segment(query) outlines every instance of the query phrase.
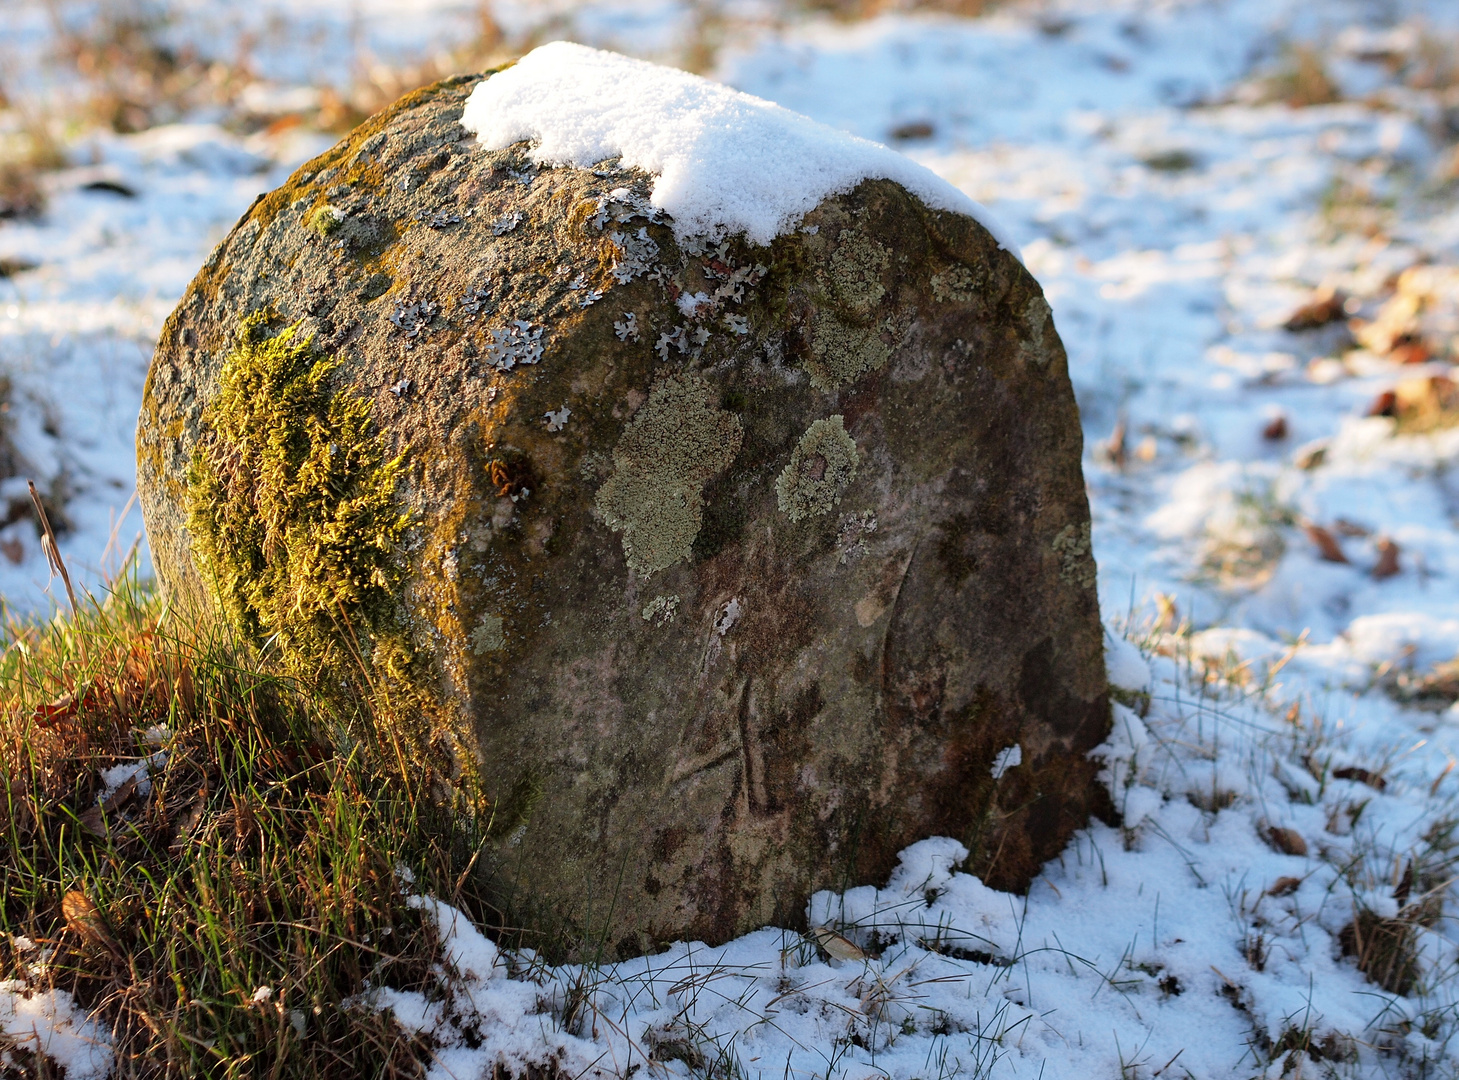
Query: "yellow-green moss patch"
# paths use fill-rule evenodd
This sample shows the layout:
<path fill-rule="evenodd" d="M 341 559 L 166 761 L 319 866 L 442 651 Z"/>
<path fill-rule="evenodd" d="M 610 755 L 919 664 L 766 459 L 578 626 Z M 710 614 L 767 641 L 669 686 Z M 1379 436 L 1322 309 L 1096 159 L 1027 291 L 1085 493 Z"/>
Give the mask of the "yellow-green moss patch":
<path fill-rule="evenodd" d="M 392 669 L 401 665 L 396 598 L 403 573 L 402 538 L 409 521 L 396 505 L 394 491 L 403 461 L 387 459 L 373 426 L 368 401 L 333 391 L 329 378 L 340 362 L 318 355 L 310 338 L 299 339 L 297 324 L 270 336 L 267 317 L 260 313 L 242 319 L 234 347 L 222 363 L 218 393 L 203 413 L 201 437 L 188 473 L 187 523 L 203 574 L 224 614 L 254 642 L 275 644 L 288 670 L 307 678 L 385 659 Z"/>
<path fill-rule="evenodd" d="M 328 237 L 338 230 L 343 221 L 344 215 L 339 209 L 326 203 L 318 206 L 307 214 L 305 220 L 306 227 L 322 236 Z"/>
<path fill-rule="evenodd" d="M 595 506 L 609 526 L 622 534 L 625 557 L 630 568 L 646 577 L 687 557 L 703 520 L 703 486 L 731 464 L 742 443 L 743 427 L 737 415 L 710 405 L 711 388 L 703 378 L 693 375 L 676 375 L 657 380 L 613 451 L 615 471 L 599 490 Z"/>
<path fill-rule="evenodd" d="M 788 463 L 777 478 L 776 489 L 780 510 L 796 521 L 826 513 L 838 502 L 847 485 L 855 478 L 860 460 L 855 443 L 845 428 L 843 415 L 834 415 L 813 423 L 799 441 Z"/>

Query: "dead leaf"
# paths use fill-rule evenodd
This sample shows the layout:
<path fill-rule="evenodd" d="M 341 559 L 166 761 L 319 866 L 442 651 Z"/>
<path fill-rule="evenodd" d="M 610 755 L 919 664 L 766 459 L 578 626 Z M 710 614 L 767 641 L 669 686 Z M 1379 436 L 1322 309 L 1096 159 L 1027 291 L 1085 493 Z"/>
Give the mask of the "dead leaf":
<path fill-rule="evenodd" d="M 62 900 L 62 914 L 67 927 L 89 944 L 99 945 L 115 951 L 117 946 L 108 929 L 101 913 L 93 901 L 82 890 L 74 889 L 67 892 Z"/>
<path fill-rule="evenodd" d="M 1267 895 L 1274 896 L 1284 896 L 1289 895 L 1297 890 L 1302 882 L 1300 878 L 1289 876 L 1284 876 L 1278 878 L 1267 891 Z"/>
<path fill-rule="evenodd" d="M 106 838 L 108 832 L 103 809 L 101 805 L 94 805 L 79 815 L 78 820 L 83 829 L 94 836 L 101 838 Z"/>
<path fill-rule="evenodd" d="M 1304 471 L 1311 471 L 1323 465 L 1326 460 L 1328 447 L 1324 441 L 1304 447 L 1298 452 L 1294 459 L 1294 465 Z"/>
<path fill-rule="evenodd" d="M 1122 468 L 1126 462 L 1127 455 L 1126 440 L 1126 423 L 1124 418 L 1120 417 L 1105 447 L 1109 460 L 1118 468 Z"/>
<path fill-rule="evenodd" d="M 1269 441 L 1278 441 L 1286 438 L 1289 434 L 1288 423 L 1285 415 L 1279 414 L 1270 420 L 1262 430 L 1262 437 Z"/>
<path fill-rule="evenodd" d="M 1345 564 L 1349 562 L 1342 550 L 1338 541 L 1328 529 L 1314 523 L 1308 522 L 1303 527 L 1308 537 L 1318 549 L 1321 558 L 1326 561 Z"/>
<path fill-rule="evenodd" d="M 847 938 L 827 926 L 812 928 L 810 935 L 823 950 L 832 958 L 845 961 L 864 960 L 869 956 L 861 948 Z"/>
<path fill-rule="evenodd" d="M 1348 780 L 1362 783 L 1379 791 L 1383 791 L 1386 787 L 1386 779 L 1379 774 L 1359 766 L 1344 766 L 1332 770 L 1332 775 L 1335 779 Z"/>
<path fill-rule="evenodd" d="M 1364 415 L 1371 417 L 1378 416 L 1395 416 L 1397 411 L 1397 397 L 1394 391 L 1386 390 L 1377 395 Z"/>
<path fill-rule="evenodd" d="M 1399 558 L 1400 549 L 1398 544 L 1389 538 L 1383 537 L 1378 540 L 1377 544 L 1379 559 L 1372 571 L 1372 576 L 1376 579 L 1382 580 L 1400 573 Z"/>
<path fill-rule="evenodd" d="M 1318 290 L 1309 301 L 1296 309 L 1283 324 L 1285 329 L 1291 332 L 1301 332 L 1319 328 L 1344 318 L 1347 296 L 1329 286 Z"/>
<path fill-rule="evenodd" d="M 1275 849 L 1285 854 L 1296 856 L 1306 856 L 1308 852 L 1308 845 L 1303 836 L 1294 829 L 1274 826 L 1268 828 L 1268 838 Z"/>
<path fill-rule="evenodd" d="M 1337 518 L 1333 524 L 1333 531 L 1342 536 L 1358 538 L 1367 537 L 1372 531 L 1361 525 L 1344 518 Z"/>
<path fill-rule="evenodd" d="M 76 708 L 76 694 L 68 693 L 47 704 L 37 706 L 32 715 L 32 720 L 43 726 L 51 726 L 75 714 Z"/>
<path fill-rule="evenodd" d="M 109 813 L 126 805 L 135 796 L 138 786 L 138 780 L 134 777 L 121 784 L 104 802 L 104 807 Z"/>
<path fill-rule="evenodd" d="M 1427 362 L 1431 356 L 1431 352 L 1427 344 L 1421 340 L 1414 341 L 1404 341 L 1395 345 L 1389 353 L 1389 358 L 1400 364 L 1418 364 Z"/>

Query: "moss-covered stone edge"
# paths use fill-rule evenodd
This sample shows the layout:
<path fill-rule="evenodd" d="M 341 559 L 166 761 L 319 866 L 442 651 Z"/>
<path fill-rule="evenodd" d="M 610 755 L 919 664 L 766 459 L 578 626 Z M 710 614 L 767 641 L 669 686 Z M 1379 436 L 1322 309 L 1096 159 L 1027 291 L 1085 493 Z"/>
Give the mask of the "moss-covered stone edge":
<path fill-rule="evenodd" d="M 411 646 L 407 616 L 398 598 L 408 574 L 405 537 L 413 522 L 395 497 L 407 455 L 388 458 L 367 401 L 334 388 L 331 379 L 341 361 L 321 354 L 296 324 L 280 327 L 271 312 L 255 312 L 240 319 L 234 344 L 221 363 L 218 390 L 203 412 L 187 476 L 186 520 L 198 568 L 217 610 L 248 643 L 268 653 L 282 669 L 336 703 L 356 737 L 368 734 L 393 749 L 400 762 L 420 762 L 453 788 L 472 775 L 472 759 L 429 693 L 424 662 Z M 357 726 L 366 714 L 374 727 L 366 733 Z"/>

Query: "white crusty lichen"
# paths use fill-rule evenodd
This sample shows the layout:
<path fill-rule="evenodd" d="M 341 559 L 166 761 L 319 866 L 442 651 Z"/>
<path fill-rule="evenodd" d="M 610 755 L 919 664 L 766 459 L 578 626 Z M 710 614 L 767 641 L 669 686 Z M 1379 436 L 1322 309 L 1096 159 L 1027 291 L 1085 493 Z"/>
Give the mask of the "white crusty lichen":
<path fill-rule="evenodd" d="M 727 468 L 739 451 L 744 431 L 738 416 L 711 405 L 711 386 L 700 376 L 686 374 L 664 377 L 651 386 L 647 400 L 634 415 L 613 452 L 614 472 L 599 490 L 594 504 L 605 522 L 616 532 L 622 532 L 625 557 L 630 568 L 645 578 L 687 557 L 702 522 L 704 485 Z"/>
<path fill-rule="evenodd" d="M 796 521 L 828 512 L 838 503 L 843 492 L 855 477 L 860 461 L 859 451 L 844 425 L 844 417 L 838 414 L 814 422 L 800 439 L 788 463 L 777 478 L 776 489 L 780 510 Z"/>

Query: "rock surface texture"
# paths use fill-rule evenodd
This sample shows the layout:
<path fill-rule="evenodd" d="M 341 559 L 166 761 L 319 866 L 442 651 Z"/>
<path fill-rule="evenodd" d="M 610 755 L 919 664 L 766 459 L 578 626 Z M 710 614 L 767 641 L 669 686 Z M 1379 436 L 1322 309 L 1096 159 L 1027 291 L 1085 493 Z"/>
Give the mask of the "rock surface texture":
<path fill-rule="evenodd" d="M 474 76 L 412 93 L 255 203 L 202 269 L 166 326 L 153 360 L 138 434 L 139 486 L 157 573 L 171 595 L 218 609 L 295 671 L 327 677 L 352 659 L 429 718 L 421 767 L 473 774 L 496 804 L 497 874 L 521 918 L 566 920 L 629 953 L 677 937 L 718 942 L 769 923 L 796 926 L 814 889 L 884 880 L 901 848 L 930 834 L 957 837 L 974 852 L 969 866 L 993 886 L 1021 888 L 1103 801 L 1087 752 L 1105 737 L 1108 709 L 1077 413 L 1062 348 L 1037 282 L 971 218 L 929 208 L 893 182 L 874 179 L 828 199 L 771 244 L 681 241 L 648 200 L 652 177 L 615 166 L 537 168 L 523 144 L 487 151 L 458 125 Z M 1021 762 L 994 779 L 994 760 L 1016 743 Z"/>

